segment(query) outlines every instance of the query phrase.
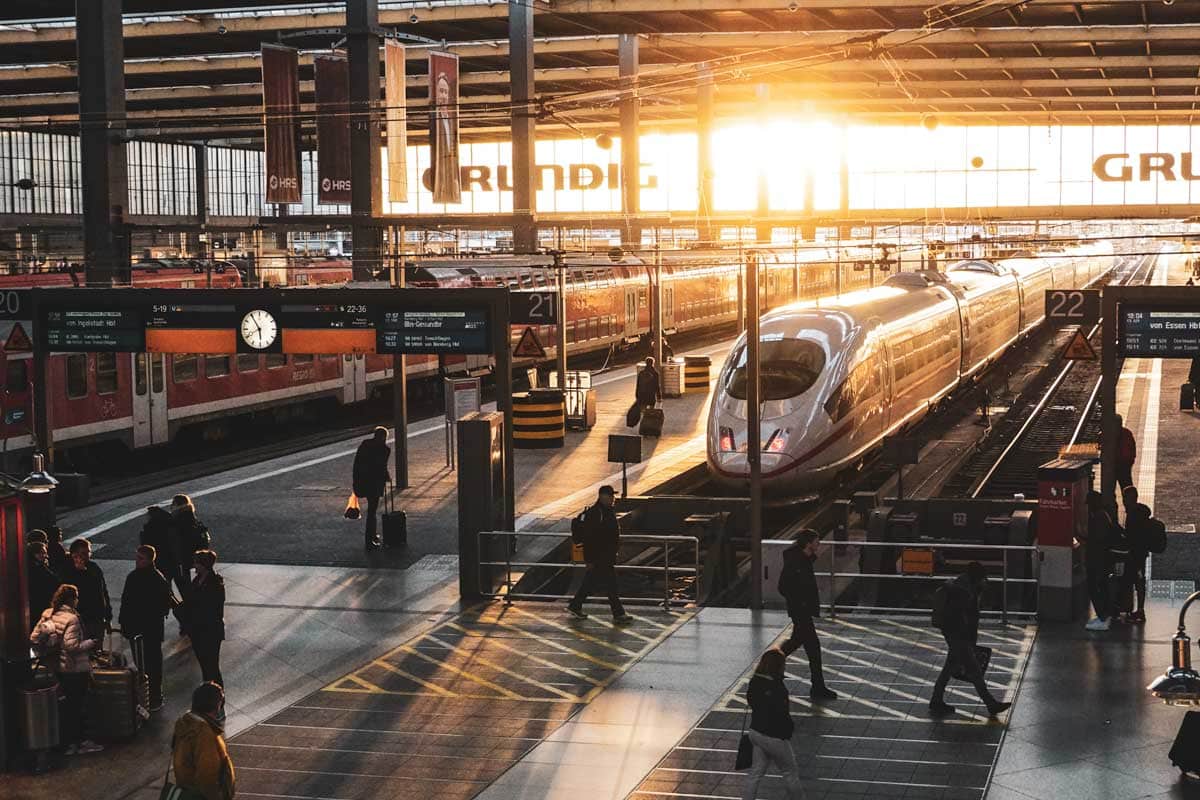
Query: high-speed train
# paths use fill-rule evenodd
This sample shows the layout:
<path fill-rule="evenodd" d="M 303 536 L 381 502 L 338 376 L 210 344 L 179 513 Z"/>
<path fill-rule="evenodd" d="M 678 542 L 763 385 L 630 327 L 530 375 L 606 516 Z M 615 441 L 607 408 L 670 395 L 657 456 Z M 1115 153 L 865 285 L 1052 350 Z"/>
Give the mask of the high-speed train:
<path fill-rule="evenodd" d="M 893 274 L 881 286 L 844 295 L 837 302 L 801 302 L 781 307 L 763 316 L 760 325 L 760 373 L 762 472 L 764 489 L 777 494 L 803 494 L 827 485 L 889 436 L 916 422 L 934 405 L 989 364 L 1044 318 L 1045 289 L 1086 287 L 1107 273 L 1115 260 L 1110 242 L 1087 242 L 1059 250 L 995 261 L 978 259 L 960 261 L 939 272 L 926 270 Z M 707 464 L 717 483 L 738 489 L 748 483 L 746 383 L 747 347 L 744 333 L 727 358 L 711 401 L 707 432 Z"/>

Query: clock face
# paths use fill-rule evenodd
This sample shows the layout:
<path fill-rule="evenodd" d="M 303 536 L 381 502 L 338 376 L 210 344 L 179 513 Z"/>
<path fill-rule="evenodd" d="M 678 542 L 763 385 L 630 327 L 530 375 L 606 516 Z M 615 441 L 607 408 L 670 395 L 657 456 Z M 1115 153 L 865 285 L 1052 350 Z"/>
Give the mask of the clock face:
<path fill-rule="evenodd" d="M 241 321 L 240 330 L 243 341 L 251 348 L 261 350 L 268 348 L 275 342 L 278 334 L 278 329 L 276 321 L 272 314 L 265 310 L 257 309 L 248 312 Z"/>

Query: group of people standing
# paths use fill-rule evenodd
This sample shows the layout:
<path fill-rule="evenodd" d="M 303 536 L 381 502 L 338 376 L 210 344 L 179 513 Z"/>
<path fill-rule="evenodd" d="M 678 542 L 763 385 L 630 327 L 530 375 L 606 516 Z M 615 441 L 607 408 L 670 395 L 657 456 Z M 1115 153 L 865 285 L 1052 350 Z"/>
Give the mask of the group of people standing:
<path fill-rule="evenodd" d="M 131 648 L 148 681 L 151 713 L 163 709 L 163 646 L 166 617 L 173 612 L 180 623 L 180 635 L 189 637 L 205 681 L 221 688 L 223 710 L 223 683 L 219 664 L 221 643 L 224 638 L 224 581 L 215 570 L 217 559 L 207 527 L 198 518 L 190 497 L 176 494 L 169 509 L 150 506 L 136 551 L 135 568 L 125 579 L 118 620 L 121 634 L 131 641 L 140 639 L 141 646 Z M 61 529 L 51 528 L 47 533 L 36 529 L 27 536 L 31 643 L 43 664 L 56 674 L 65 696 L 60 715 L 64 752 L 69 755 L 101 751 L 103 747 L 83 737 L 93 655 L 103 647 L 105 636 L 112 632 L 113 611 L 104 571 L 93 560 L 90 542 L 76 538 L 67 549 L 63 547 Z M 222 719 L 223 711 L 213 712 Z"/>

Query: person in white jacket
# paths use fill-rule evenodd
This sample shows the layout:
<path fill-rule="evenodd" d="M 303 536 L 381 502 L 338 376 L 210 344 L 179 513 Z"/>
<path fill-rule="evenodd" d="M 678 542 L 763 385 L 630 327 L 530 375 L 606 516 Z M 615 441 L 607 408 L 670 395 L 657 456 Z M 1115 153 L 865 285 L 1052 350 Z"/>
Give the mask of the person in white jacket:
<path fill-rule="evenodd" d="M 83 738 L 87 694 L 91 671 L 90 652 L 100 644 L 97 640 L 84 638 L 84 629 L 76 608 L 78 601 L 78 590 L 74 585 L 64 584 L 57 589 L 49 607 L 42 614 L 30 637 L 31 643 L 45 664 L 54 670 L 65 695 L 65 701 L 60 706 L 61 741 L 65 746 L 65 754 L 70 755 L 100 752 L 104 747 Z"/>

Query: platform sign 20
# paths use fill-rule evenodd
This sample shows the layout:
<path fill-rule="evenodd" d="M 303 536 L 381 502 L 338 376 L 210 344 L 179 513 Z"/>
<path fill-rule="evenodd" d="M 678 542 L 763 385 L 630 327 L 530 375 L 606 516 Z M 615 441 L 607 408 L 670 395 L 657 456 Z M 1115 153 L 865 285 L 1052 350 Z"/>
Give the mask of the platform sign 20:
<path fill-rule="evenodd" d="M 31 293 L 29 289 L 0 290 L 0 320 L 32 319 L 32 310 Z"/>
<path fill-rule="evenodd" d="M 1074 289 L 1070 290 L 1046 290 L 1045 313 L 1046 318 L 1051 324 L 1064 325 L 1093 325 L 1099 321 L 1101 306 L 1101 298 L 1099 289 Z"/>

